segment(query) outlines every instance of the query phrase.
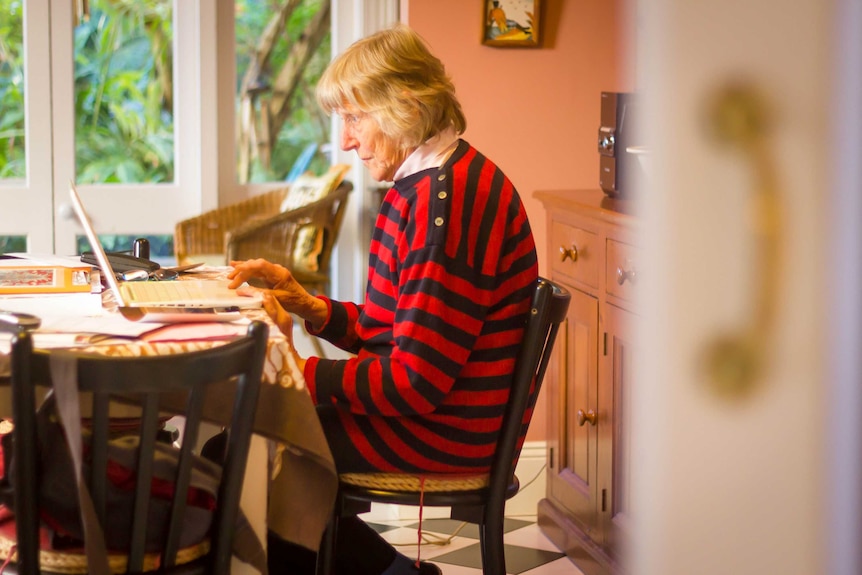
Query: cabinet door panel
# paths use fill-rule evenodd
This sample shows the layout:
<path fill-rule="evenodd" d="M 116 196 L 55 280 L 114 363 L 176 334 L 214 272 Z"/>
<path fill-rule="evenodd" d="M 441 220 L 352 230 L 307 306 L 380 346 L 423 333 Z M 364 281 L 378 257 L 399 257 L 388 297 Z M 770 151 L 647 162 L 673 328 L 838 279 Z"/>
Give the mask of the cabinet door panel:
<path fill-rule="evenodd" d="M 558 460 L 549 474 L 549 495 L 568 510 L 591 537 L 598 538 L 596 509 L 597 475 L 596 426 L 587 421 L 579 425 L 578 412 L 595 413 L 597 400 L 596 393 L 598 350 L 598 304 L 596 299 L 570 287 L 572 298 L 567 318 L 563 351 L 559 356 L 559 371 L 564 377 L 552 377 L 551 406 L 549 410 L 552 442 L 558 446 L 556 450 Z"/>
<path fill-rule="evenodd" d="M 601 413 L 613 418 L 614 425 L 603 428 L 603 436 L 599 440 L 603 446 L 599 474 L 599 489 L 607 489 L 611 495 L 602 512 L 601 520 L 606 546 L 615 549 L 623 549 L 626 545 L 630 528 L 631 492 L 631 419 L 632 409 L 631 400 L 635 378 L 634 370 L 636 349 L 633 345 L 633 324 L 635 316 L 613 305 L 607 305 L 605 309 L 605 329 L 607 340 L 606 350 L 601 359 L 599 386 Z"/>

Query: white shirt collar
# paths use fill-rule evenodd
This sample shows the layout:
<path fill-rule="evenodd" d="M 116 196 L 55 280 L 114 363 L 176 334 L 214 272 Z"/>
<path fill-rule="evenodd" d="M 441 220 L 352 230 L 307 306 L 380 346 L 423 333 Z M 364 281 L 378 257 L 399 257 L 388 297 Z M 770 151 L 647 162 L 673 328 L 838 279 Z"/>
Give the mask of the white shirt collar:
<path fill-rule="evenodd" d="M 443 165 L 458 145 L 459 135 L 453 127 L 449 127 L 434 136 L 421 145 L 409 155 L 398 169 L 394 177 L 395 181 L 429 168 L 437 168 Z"/>

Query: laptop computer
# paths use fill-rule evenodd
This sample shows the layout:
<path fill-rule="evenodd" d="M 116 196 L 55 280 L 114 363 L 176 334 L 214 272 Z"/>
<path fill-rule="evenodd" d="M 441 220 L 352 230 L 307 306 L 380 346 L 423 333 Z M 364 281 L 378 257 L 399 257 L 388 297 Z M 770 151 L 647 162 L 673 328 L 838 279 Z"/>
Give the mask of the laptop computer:
<path fill-rule="evenodd" d="M 263 303 L 260 294 L 244 296 L 227 287 L 228 281 L 204 280 L 119 282 L 73 182 L 70 182 L 70 195 L 73 208 L 85 232 L 100 268 L 123 316 L 131 320 L 170 323 L 200 321 L 231 321 L 241 318 L 240 309 L 258 307 Z"/>

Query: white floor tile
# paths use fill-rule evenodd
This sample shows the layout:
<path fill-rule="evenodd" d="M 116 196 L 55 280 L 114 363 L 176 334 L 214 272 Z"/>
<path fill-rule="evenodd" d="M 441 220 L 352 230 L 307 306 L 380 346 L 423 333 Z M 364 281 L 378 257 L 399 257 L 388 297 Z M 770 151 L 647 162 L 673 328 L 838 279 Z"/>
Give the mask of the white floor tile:
<path fill-rule="evenodd" d="M 532 524 L 510 532 L 504 535 L 504 543 L 519 546 L 550 551 L 560 551 L 541 531 L 536 523 Z"/>
<path fill-rule="evenodd" d="M 440 563 L 436 564 L 441 568 L 443 575 L 482 575 L 482 571 L 479 569 Z"/>

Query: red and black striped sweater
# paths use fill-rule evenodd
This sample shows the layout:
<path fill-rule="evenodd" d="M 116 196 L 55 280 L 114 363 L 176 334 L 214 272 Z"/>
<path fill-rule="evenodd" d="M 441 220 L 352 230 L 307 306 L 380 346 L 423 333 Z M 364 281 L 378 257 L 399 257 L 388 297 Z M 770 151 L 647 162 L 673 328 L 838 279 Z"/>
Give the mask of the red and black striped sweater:
<path fill-rule="evenodd" d="M 356 355 L 349 360 L 309 359 L 304 372 L 314 403 L 336 406 L 352 442 L 374 467 L 382 471 L 441 472 L 463 473 L 488 471 L 507 398 L 515 359 L 538 270 L 534 239 L 520 196 L 501 170 L 462 139 L 451 156 L 441 168 L 427 169 L 398 180 L 384 198 L 372 238 L 365 305 L 327 300 L 331 315 L 317 335 Z"/>

